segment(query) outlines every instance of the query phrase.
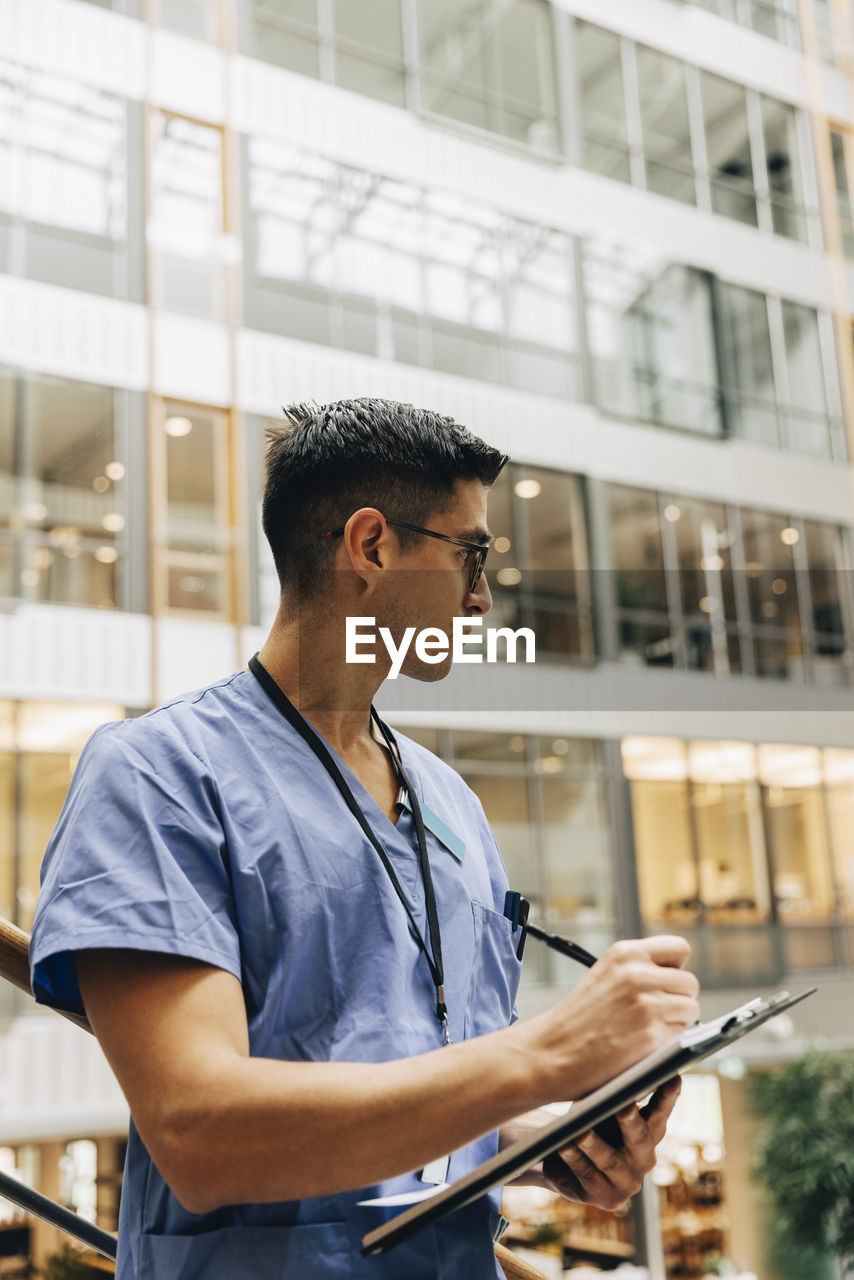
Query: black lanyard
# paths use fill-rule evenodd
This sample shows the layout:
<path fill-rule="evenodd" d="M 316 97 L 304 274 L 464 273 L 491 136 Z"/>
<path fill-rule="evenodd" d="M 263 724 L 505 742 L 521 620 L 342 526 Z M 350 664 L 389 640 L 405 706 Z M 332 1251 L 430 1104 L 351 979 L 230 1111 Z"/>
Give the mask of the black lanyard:
<path fill-rule="evenodd" d="M 445 1044 L 450 1042 L 444 987 L 444 975 L 438 914 L 427 848 L 426 835 L 420 803 L 416 792 L 410 783 L 398 751 L 385 726 L 372 706 L 371 718 L 380 730 L 392 757 L 400 782 L 408 794 L 417 836 L 420 866 L 424 885 L 431 953 L 426 944 L 386 851 L 373 831 L 335 760 L 315 730 L 293 705 L 263 666 L 256 653 L 249 661 L 249 668 L 276 707 L 319 759 L 364 833 L 377 853 L 396 893 L 406 912 L 420 948 L 426 959 L 436 991 L 436 1015 L 443 1028 Z"/>

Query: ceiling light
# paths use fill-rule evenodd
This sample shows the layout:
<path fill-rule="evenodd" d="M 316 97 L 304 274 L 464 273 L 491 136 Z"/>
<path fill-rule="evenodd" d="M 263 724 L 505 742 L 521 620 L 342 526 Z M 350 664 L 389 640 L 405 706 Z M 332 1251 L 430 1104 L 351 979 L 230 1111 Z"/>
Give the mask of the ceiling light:
<path fill-rule="evenodd" d="M 781 578 L 775 578 L 772 582 L 771 586 L 772 592 L 776 595 L 782 595 L 786 593 L 788 586 L 787 582 Z"/>
<path fill-rule="evenodd" d="M 561 772 L 563 768 L 563 763 L 559 756 L 553 756 L 539 757 L 534 762 L 534 768 L 537 773 L 546 774 L 553 774 Z"/>
<path fill-rule="evenodd" d="M 125 518 L 121 514 L 113 512 L 104 516 L 102 520 L 102 525 L 107 532 L 117 533 L 123 530 L 125 526 Z"/>
<path fill-rule="evenodd" d="M 788 526 L 781 531 L 780 538 L 783 543 L 788 546 L 794 546 L 800 539 L 800 534 L 798 530 L 790 526 Z"/>
<path fill-rule="evenodd" d="M 664 517 L 670 522 L 675 522 L 679 520 L 681 516 L 681 510 L 676 504 L 669 504 L 664 510 Z"/>
<path fill-rule="evenodd" d="M 105 468 L 105 474 L 110 480 L 116 482 L 124 478 L 126 471 L 125 465 L 118 461 L 110 461 Z"/>
<path fill-rule="evenodd" d="M 510 539 L 504 536 L 501 536 L 496 538 L 493 544 L 493 550 L 500 554 L 504 554 L 511 549 L 511 543 Z"/>
<path fill-rule="evenodd" d="M 45 504 L 39 502 L 25 503 L 21 509 L 21 515 L 26 521 L 37 522 L 41 521 L 47 516 L 47 508 Z"/>
<path fill-rule="evenodd" d="M 104 493 L 108 491 L 110 487 L 110 480 L 104 475 L 98 475 L 93 479 L 92 484 L 93 489 L 98 493 Z"/>
<path fill-rule="evenodd" d="M 507 567 L 499 570 L 496 576 L 498 583 L 503 586 L 515 586 L 521 581 L 522 575 L 519 569 L 514 567 Z"/>
<path fill-rule="evenodd" d="M 702 612 L 709 614 L 719 609 L 720 605 L 717 598 L 708 596 L 703 596 L 699 602 L 699 607 Z"/>
<path fill-rule="evenodd" d="M 536 479 L 524 479 L 517 482 L 514 487 L 514 491 L 517 496 L 522 499 L 532 499 L 538 496 L 542 490 L 542 485 Z"/>
<path fill-rule="evenodd" d="M 722 557 L 718 555 L 704 557 L 701 561 L 701 566 L 704 571 L 721 571 L 724 567 L 724 561 Z"/>
<path fill-rule="evenodd" d="M 104 564 L 110 564 L 115 563 L 118 558 L 118 553 L 115 547 L 105 545 L 97 548 L 94 553 L 95 560 Z"/>
<path fill-rule="evenodd" d="M 187 417 L 181 416 L 169 416 L 164 423 L 164 429 L 167 435 L 174 437 L 183 437 L 189 434 L 192 430 L 193 425 L 191 420 Z"/>

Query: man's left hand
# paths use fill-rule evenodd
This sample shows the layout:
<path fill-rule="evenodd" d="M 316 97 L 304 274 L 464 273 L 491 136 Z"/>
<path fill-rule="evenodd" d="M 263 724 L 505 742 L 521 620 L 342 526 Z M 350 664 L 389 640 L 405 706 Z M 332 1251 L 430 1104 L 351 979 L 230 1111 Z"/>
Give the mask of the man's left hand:
<path fill-rule="evenodd" d="M 679 1096 L 681 1082 L 677 1078 L 658 1089 L 648 1105 L 642 1109 L 634 1104 L 617 1115 L 622 1136 L 622 1147 L 614 1148 L 592 1131 L 542 1161 L 542 1184 L 572 1200 L 593 1205 L 611 1211 L 621 1209 L 641 1188 L 644 1178 L 655 1166 L 655 1149 L 664 1135 L 667 1121 Z"/>

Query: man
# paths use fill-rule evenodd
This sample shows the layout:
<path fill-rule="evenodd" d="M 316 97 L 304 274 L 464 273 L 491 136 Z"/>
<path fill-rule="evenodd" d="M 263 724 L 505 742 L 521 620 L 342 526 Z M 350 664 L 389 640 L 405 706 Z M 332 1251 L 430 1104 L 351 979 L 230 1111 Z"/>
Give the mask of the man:
<path fill-rule="evenodd" d="M 682 969 L 689 949 L 677 938 L 614 945 L 556 1008 L 525 1023 L 512 1021 L 518 970 L 510 924 L 502 915 L 506 875 L 478 801 L 452 769 L 371 715 L 372 700 L 390 665 L 380 647 L 374 664 L 345 662 L 346 618 L 372 616 L 398 643 L 406 627 L 451 629 L 454 616 L 482 616 L 492 604 L 482 569 L 488 543 L 486 493 L 507 459 L 449 419 L 384 400 L 290 408 L 269 449 L 263 521 L 282 583 L 281 609 L 252 668 L 137 719 L 104 727 L 87 745 L 47 854 L 32 946 L 34 990 L 49 1004 L 85 1010 L 130 1103 L 132 1118 L 119 1235 L 118 1280 L 282 1280 L 345 1277 L 469 1280 L 495 1276 L 496 1196 L 450 1216 L 382 1257 L 359 1259 L 359 1239 L 383 1219 L 374 1199 L 461 1176 L 540 1118 L 528 1114 L 551 1100 L 582 1096 L 697 1020 L 697 979 Z M 676 1096 L 664 1090 L 647 1119 L 633 1106 L 621 1119 L 625 1145 L 616 1151 L 593 1135 L 531 1177 L 611 1208 L 637 1191 Z M 411 650 L 402 671 L 418 680 L 440 679 L 451 663 L 426 664 Z"/>

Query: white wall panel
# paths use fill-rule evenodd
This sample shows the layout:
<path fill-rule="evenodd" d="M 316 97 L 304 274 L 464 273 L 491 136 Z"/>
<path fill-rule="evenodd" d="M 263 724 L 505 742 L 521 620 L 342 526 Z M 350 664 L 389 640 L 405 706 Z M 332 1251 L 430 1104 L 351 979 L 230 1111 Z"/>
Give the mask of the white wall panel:
<path fill-rule="evenodd" d="M 136 99 L 143 98 L 145 82 L 145 26 L 141 23 L 76 0 L 0 0 L 0 49 L 5 55 L 23 63 Z"/>
<path fill-rule="evenodd" d="M 224 326 L 207 321 L 156 311 L 153 315 L 153 390 L 160 395 L 186 399 L 209 405 L 228 407 L 232 400 L 231 355 L 228 331 Z"/>
<path fill-rule="evenodd" d="M 55 1015 L 18 1019 L 4 1038 L 4 1072 L 0 1082 L 0 1145 L 49 1138 L 93 1137 L 99 1134 L 125 1131 L 128 1121 L 128 1108 L 120 1089 L 94 1037 Z"/>
<path fill-rule="evenodd" d="M 251 135 L 272 134 L 345 163 L 409 181 L 450 190 L 526 218 L 578 234 L 643 239 L 647 250 L 657 248 L 666 258 L 707 268 L 734 282 L 816 305 L 829 305 L 832 295 L 828 265 L 821 255 L 783 237 L 764 234 L 737 223 L 569 166 L 537 163 L 505 149 L 469 139 L 455 132 L 422 123 L 413 114 L 247 59 L 232 60 L 232 121 L 238 130 Z"/>
<path fill-rule="evenodd" d="M 172 618 L 154 619 L 156 671 L 155 703 L 160 704 L 182 694 L 196 690 L 230 675 L 243 666 L 249 655 L 239 656 L 240 638 L 238 629 L 230 624 Z"/>
<path fill-rule="evenodd" d="M 224 119 L 224 77 L 225 55 L 215 47 L 157 27 L 150 30 L 152 67 L 151 98 L 156 104 L 167 109 L 214 123 L 222 123 Z"/>
<path fill-rule="evenodd" d="M 148 340 L 145 308 L 139 305 L 7 276 L 0 275 L 0 361 L 12 365 L 128 389 L 143 390 L 148 386 Z"/>
<path fill-rule="evenodd" d="M 327 401 L 361 395 L 381 395 L 445 411 L 521 461 L 559 467 L 617 482 L 664 489 L 854 525 L 854 473 L 850 468 L 821 463 L 736 441 L 722 442 L 695 438 L 682 433 L 607 419 L 589 407 L 525 394 L 460 378 L 244 330 L 237 335 L 237 403 L 244 411 L 276 417 L 281 404 L 297 400 Z"/>
<path fill-rule="evenodd" d="M 691 739 L 729 739 L 753 742 L 809 743 L 825 746 L 854 747 L 854 693 L 848 691 L 735 677 L 729 681 L 701 674 L 633 668 L 629 665 L 601 664 L 591 671 L 541 662 L 533 666 L 501 664 L 454 669 L 441 683 L 422 683 L 404 678 L 386 682 L 375 700 L 378 708 L 393 724 L 427 725 L 514 732 L 548 733 L 617 738 L 630 734 L 676 736 Z"/>
<path fill-rule="evenodd" d="M 802 53 L 689 3 L 679 4 L 666 0 L 610 0 L 605 13 L 600 0 L 553 0 L 557 8 L 661 50 L 678 58 L 800 106 L 807 106 L 809 99 L 807 63 Z"/>
<path fill-rule="evenodd" d="M 0 696 L 18 699 L 73 700 L 117 703 L 136 708 L 151 706 L 151 619 L 143 615 L 52 605 L 22 604 L 0 615 Z"/>

